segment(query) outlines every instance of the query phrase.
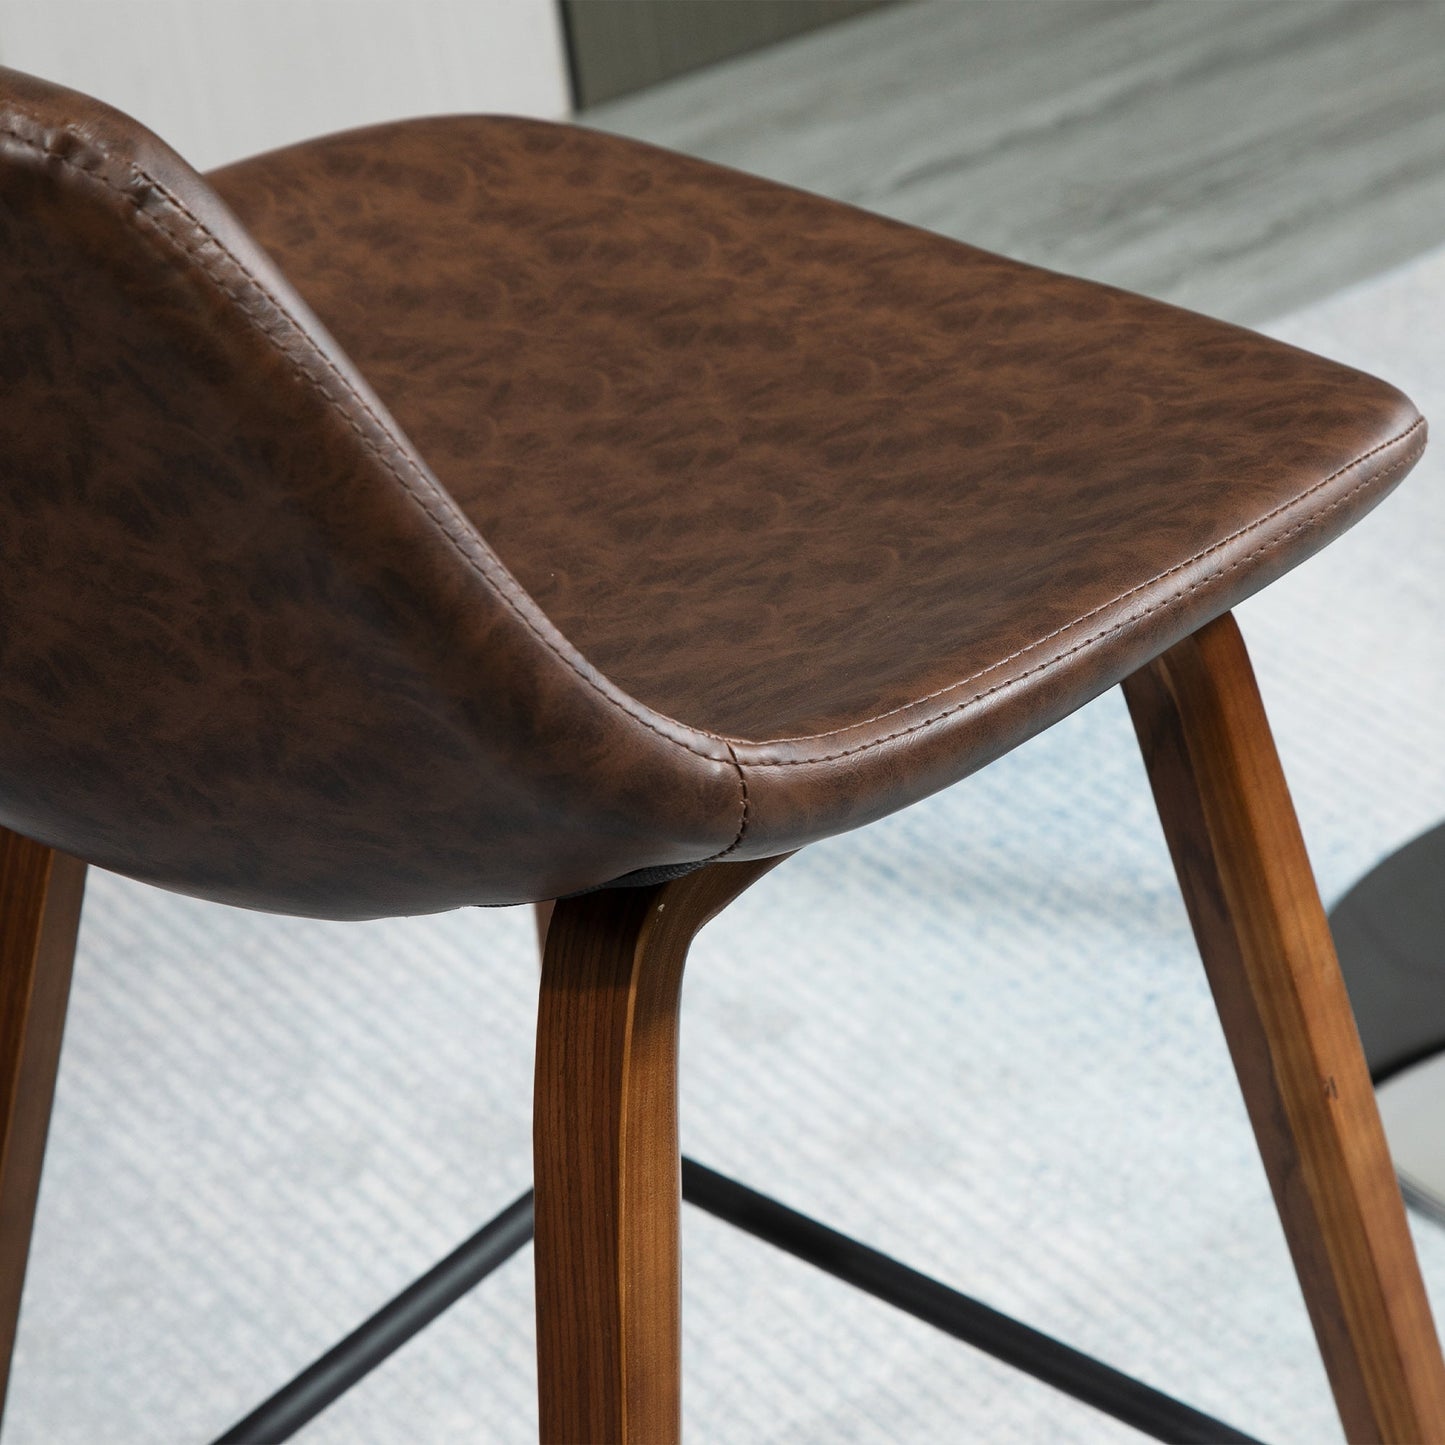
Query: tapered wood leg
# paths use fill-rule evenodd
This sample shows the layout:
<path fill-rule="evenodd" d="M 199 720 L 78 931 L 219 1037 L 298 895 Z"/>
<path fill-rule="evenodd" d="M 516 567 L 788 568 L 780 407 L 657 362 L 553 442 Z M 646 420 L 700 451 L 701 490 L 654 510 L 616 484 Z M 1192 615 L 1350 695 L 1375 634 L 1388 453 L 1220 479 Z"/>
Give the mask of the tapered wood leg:
<path fill-rule="evenodd" d="M 1326 921 L 1242 640 L 1232 617 L 1225 615 L 1126 681 L 1124 688 L 1188 910 L 1346 1433 L 1353 1442 L 1445 1442 L 1445 1370 L 1372 1089 Z"/>
<path fill-rule="evenodd" d="M 538 1366 L 542 1441 L 548 1445 L 666 1445 L 680 1438 L 680 1309 L 678 1243 L 680 1168 L 676 1106 L 677 1024 L 681 982 L 687 950 L 696 931 L 781 858 L 759 862 L 721 863 L 654 887 L 609 890 L 558 902 L 546 933 L 539 1015 L 534 1122 Z"/>
<path fill-rule="evenodd" d="M 0 828 L 0 1415 L 4 1404 L 52 1101 L 84 885 L 85 864 Z"/>

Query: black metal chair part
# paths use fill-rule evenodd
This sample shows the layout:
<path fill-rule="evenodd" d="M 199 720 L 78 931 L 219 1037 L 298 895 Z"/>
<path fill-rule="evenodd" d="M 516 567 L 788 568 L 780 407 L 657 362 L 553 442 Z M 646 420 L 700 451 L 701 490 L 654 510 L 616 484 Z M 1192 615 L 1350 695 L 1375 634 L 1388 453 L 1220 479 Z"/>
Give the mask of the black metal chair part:
<path fill-rule="evenodd" d="M 1250 1436 L 782 1204 L 687 1158 L 682 1161 L 683 1200 L 1158 1440 L 1178 1445 L 1261 1445 Z M 275 1445 L 287 1439 L 513 1255 L 532 1237 L 532 1191 L 526 1192 L 457 1249 L 219 1438 L 214 1445 Z"/>

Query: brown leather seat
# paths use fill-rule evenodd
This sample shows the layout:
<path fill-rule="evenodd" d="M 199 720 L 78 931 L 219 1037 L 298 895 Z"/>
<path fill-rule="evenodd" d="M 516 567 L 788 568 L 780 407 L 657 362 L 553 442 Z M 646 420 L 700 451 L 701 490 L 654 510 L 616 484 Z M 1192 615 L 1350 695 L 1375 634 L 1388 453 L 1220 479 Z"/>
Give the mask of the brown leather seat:
<path fill-rule="evenodd" d="M 693 729 L 726 739 L 746 782 L 747 816 L 734 856 L 764 857 L 880 816 L 960 778 L 1063 716 L 1339 534 L 1403 476 L 1424 443 L 1424 425 L 1410 402 L 1382 383 L 1256 334 L 1110 288 L 1042 271 L 801 192 L 598 132 L 505 118 L 444 118 L 377 127 L 289 148 L 219 171 L 211 182 L 300 291 L 512 574 L 582 656 L 633 698 Z"/>
<path fill-rule="evenodd" d="M 381 126 L 286 149 L 201 178 L 135 124 L 83 99 L 8 73 L 3 81 L 6 361 L 0 455 L 11 518 L 4 558 L 0 821 L 157 883 L 258 906 L 341 916 L 538 899 L 721 856 L 765 858 L 881 816 L 962 777 L 1098 694 L 1331 539 L 1398 481 L 1423 445 L 1424 423 L 1386 384 L 1240 329 L 1118 291 L 1031 268 L 828 201 L 625 140 L 542 122 L 457 117 Z"/>
<path fill-rule="evenodd" d="M 746 765 L 794 763 L 881 747 L 884 734 L 945 728 L 950 780 L 1018 738 L 973 695 L 1001 687 L 1029 694 L 1030 729 L 1089 698 L 1120 669 L 1260 586 L 1352 521 L 1424 440 L 1415 408 L 1382 384 L 1249 332 L 1108 288 L 1028 267 L 810 195 L 598 132 L 511 119 L 448 118 L 391 125 L 315 141 L 229 167 L 209 178 L 365 375 L 452 496 L 555 625 L 601 671 L 648 707 L 735 742 Z M 748 831 L 764 847 L 808 841 L 790 819 L 757 813 Z M 1020 684 L 1049 672 L 1049 696 Z M 856 804 L 872 812 L 903 800 L 887 796 Z"/>

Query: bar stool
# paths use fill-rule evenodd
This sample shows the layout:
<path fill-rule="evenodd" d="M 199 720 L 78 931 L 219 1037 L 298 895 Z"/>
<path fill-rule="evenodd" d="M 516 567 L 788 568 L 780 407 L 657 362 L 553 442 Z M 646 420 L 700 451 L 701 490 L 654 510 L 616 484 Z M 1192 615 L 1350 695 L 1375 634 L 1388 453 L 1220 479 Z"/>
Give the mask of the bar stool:
<path fill-rule="evenodd" d="M 422 119 L 322 138 L 200 177 L 146 130 L 97 101 L 0 70 L 0 824 L 0 1358 L 13 1339 L 87 863 L 237 906 L 340 919 L 551 900 L 537 1029 L 535 1220 L 542 1437 L 548 1442 L 676 1440 L 679 1433 L 677 1019 L 683 962 L 695 931 L 786 855 L 955 783 L 1121 682 L 1339 1409 L 1352 1440 L 1445 1441 L 1445 1371 L 1324 917 L 1231 607 L 1338 535 L 1394 487 L 1421 453 L 1426 427 L 1406 397 L 1370 377 L 1218 321 L 1011 261 L 781 186 L 578 127 L 502 118 Z"/>

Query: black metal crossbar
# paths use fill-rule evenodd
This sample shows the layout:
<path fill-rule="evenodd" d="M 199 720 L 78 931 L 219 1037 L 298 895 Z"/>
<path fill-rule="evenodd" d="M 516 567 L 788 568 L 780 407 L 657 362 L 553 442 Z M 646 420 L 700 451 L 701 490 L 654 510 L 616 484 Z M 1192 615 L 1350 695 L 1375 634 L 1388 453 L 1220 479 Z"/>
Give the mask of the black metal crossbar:
<path fill-rule="evenodd" d="M 1180 1445 L 1261 1445 L 1257 1440 L 1160 1392 L 1139 1381 L 778 1202 L 693 1161 L 683 1159 L 683 1197 L 696 1206 L 1105 1413 L 1157 1439 Z"/>
<path fill-rule="evenodd" d="M 786 1206 L 687 1158 L 681 1162 L 684 1200 L 1097 1409 L 1157 1439 L 1180 1445 L 1260 1445 L 1259 1441 Z M 214 1445 L 279 1445 L 518 1251 L 532 1237 L 532 1191 L 527 1192 L 427 1273 L 222 1436 Z"/>
<path fill-rule="evenodd" d="M 530 1189 L 430 1270 L 225 1433 L 214 1445 L 276 1445 L 285 1441 L 523 1247 L 533 1234 L 533 1195 Z"/>

